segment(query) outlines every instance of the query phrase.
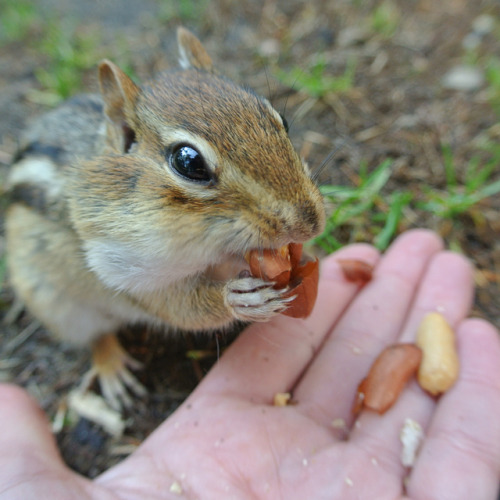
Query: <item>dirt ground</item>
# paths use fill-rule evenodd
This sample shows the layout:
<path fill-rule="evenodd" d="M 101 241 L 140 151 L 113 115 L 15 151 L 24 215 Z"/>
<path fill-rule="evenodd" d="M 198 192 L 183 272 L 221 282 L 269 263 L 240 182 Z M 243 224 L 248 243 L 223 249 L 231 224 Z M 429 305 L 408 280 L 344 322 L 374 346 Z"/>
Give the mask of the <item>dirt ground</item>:
<path fill-rule="evenodd" d="M 422 0 L 392 2 L 360 1 L 276 1 L 238 2 L 231 0 L 192 2 L 79 2 L 75 0 L 45 0 L 38 3 L 39 12 L 22 37 L 0 43 L 0 176 L 4 179 L 17 143 L 16 138 L 30 117 L 46 110 L 53 103 L 37 75 L 40 68 L 54 68 L 54 61 L 38 46 L 49 18 L 63 24 L 70 21 L 78 34 L 98 33 L 100 49 L 92 49 L 97 55 L 123 62 L 140 80 L 176 62 L 175 27 L 184 23 L 202 39 L 223 73 L 268 97 L 288 118 L 293 143 L 314 169 L 334 149 L 339 149 L 321 178 L 321 183 L 349 185 L 357 181 L 360 162 L 373 169 L 389 157 L 395 161 L 385 194 L 404 189 L 418 196 L 427 186 L 446 192 L 442 145 L 450 147 L 458 181 L 463 183 L 472 158 L 488 158 L 480 143 L 497 143 L 500 136 L 499 112 L 492 100 L 493 86 L 484 78 L 489 60 L 500 55 L 500 7 L 498 1 Z M 140 327 L 121 332 L 129 353 L 146 365 L 138 376 L 150 393 L 126 414 L 128 424 L 124 436 L 114 439 L 86 419 L 68 422 L 57 436 L 64 457 L 72 468 L 92 477 L 116 462 L 136 446 L 189 394 L 232 337 L 227 336 L 170 338 Z M 61 409 L 65 396 L 88 368 L 89 353 L 55 341 L 25 310 L 12 315 L 13 294 L 4 275 L 0 299 L 1 329 L 0 380 L 15 382 L 29 389 L 52 419 Z M 500 279 L 500 196 L 496 194 L 450 220 L 408 205 L 398 226 L 398 232 L 418 225 L 439 231 L 450 246 L 466 254 L 476 265 L 477 295 L 473 313 L 500 325 L 499 283 Z M 300 67 L 306 75 L 318 62 L 323 57 L 324 75 L 339 76 L 353 63 L 354 77 L 345 89 L 316 96 L 283 83 L 276 75 Z M 451 69 L 470 63 L 483 80 L 466 91 L 445 83 Z M 338 237 L 344 242 L 373 238 L 368 215 L 359 228 L 343 228 Z M 83 71 L 82 89 L 96 91 L 95 64 Z M 480 30 L 478 18 L 494 20 L 494 28 Z M 202 350 L 203 360 L 190 359 L 185 353 Z M 488 183 L 500 179 L 500 167 L 496 169 Z M 3 237 L 0 241 L 3 270 L 5 263 Z"/>

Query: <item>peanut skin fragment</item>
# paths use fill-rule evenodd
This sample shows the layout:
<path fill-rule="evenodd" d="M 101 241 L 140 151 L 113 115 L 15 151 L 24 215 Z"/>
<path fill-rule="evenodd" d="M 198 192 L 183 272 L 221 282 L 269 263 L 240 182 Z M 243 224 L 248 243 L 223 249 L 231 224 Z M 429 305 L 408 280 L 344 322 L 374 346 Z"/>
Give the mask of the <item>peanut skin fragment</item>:
<path fill-rule="evenodd" d="M 455 335 L 452 329 L 443 316 L 435 311 L 426 315 L 418 327 L 416 344 L 422 349 L 422 361 L 417 375 L 418 381 L 421 387 L 432 395 L 438 395 L 445 392 L 454 384 L 458 377 L 460 366 L 455 344 Z"/>
<path fill-rule="evenodd" d="M 410 378 L 418 369 L 422 356 L 421 349 L 413 344 L 396 344 L 386 347 L 373 363 L 367 376 L 358 387 L 357 396 L 353 412 L 358 412 L 364 407 L 382 414 L 386 412 L 395 402 L 406 384 Z"/>
<path fill-rule="evenodd" d="M 372 265 L 364 261 L 356 259 L 338 259 L 337 261 L 340 266 L 346 280 L 348 281 L 361 283 L 363 284 L 368 282 L 372 279 L 373 269 Z"/>
<path fill-rule="evenodd" d="M 288 246 L 290 258 L 290 260 L 292 268 L 292 274 L 295 269 L 299 267 L 302 255 L 302 251 L 303 245 L 300 243 L 290 243 Z"/>
<path fill-rule="evenodd" d="M 310 315 L 313 309 L 317 296 L 317 292 L 319 277 L 319 260 L 311 261 L 295 269 L 294 278 L 290 289 L 285 296 L 296 296 L 287 309 L 281 314 L 296 318 L 304 318 Z"/>

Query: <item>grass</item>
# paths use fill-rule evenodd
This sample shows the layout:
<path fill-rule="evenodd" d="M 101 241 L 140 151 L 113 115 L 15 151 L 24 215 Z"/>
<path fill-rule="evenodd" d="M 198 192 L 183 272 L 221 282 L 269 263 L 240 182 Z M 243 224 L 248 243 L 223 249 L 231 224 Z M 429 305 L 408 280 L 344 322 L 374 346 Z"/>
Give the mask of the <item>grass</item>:
<path fill-rule="evenodd" d="M 460 223 L 459 217 L 468 212 L 474 221 L 478 221 L 478 204 L 490 197 L 500 193 L 500 180 L 492 180 L 493 173 L 498 172 L 500 161 L 500 145 L 489 143 L 473 155 L 466 166 L 463 181 L 457 179 L 457 167 L 452 148 L 448 145 L 442 145 L 442 167 L 444 171 L 445 185 L 443 189 L 425 186 L 417 193 L 404 190 L 397 190 L 388 194 L 385 187 L 392 173 L 392 160 L 386 160 L 369 173 L 366 164 L 362 165 L 355 186 L 328 185 L 320 187 L 330 210 L 324 233 L 312 242 L 328 253 L 335 251 L 350 241 L 371 241 L 379 250 L 384 250 L 399 232 L 410 224 L 405 218 L 405 211 L 416 213 L 415 220 L 426 221 L 429 214 L 437 218 L 439 223 L 450 220 Z"/>
<path fill-rule="evenodd" d="M 69 23 L 52 23 L 46 30 L 39 47 L 40 52 L 48 58 L 48 64 L 44 67 L 39 67 L 34 75 L 43 87 L 46 100 L 54 104 L 69 97 L 81 88 L 83 75 L 86 70 L 94 66 L 101 57 L 98 48 L 100 44 L 100 38 L 96 31 L 78 31 Z"/>
<path fill-rule="evenodd" d="M 10 43 L 22 41 L 36 53 L 46 58 L 46 63 L 39 66 L 35 72 L 36 77 L 42 87 L 42 91 L 34 91 L 30 97 L 47 105 L 54 105 L 73 94 L 81 89 L 84 72 L 95 65 L 101 56 L 97 49 L 101 44 L 101 38 L 96 30 L 74 28 L 77 22 L 66 19 L 59 19 L 55 16 L 48 17 L 47 12 L 42 11 L 35 3 L 29 0 L 3 0 L 0 4 L 0 44 L 4 45 Z"/>
<path fill-rule="evenodd" d="M 500 59 L 497 57 L 491 57 L 486 64 L 486 78 L 488 83 L 488 87 L 487 91 L 489 100 L 494 110 L 498 117 L 500 117 Z"/>
<path fill-rule="evenodd" d="M 28 0 L 2 0 L 0 7 L 0 43 L 3 44 L 23 40 L 27 35 L 33 26 L 35 21 L 36 15 L 35 7 L 32 1 Z"/>
<path fill-rule="evenodd" d="M 371 27 L 373 30 L 384 38 L 389 39 L 396 33 L 400 22 L 400 13 L 395 3 L 386 0 L 384 1 L 374 9 L 371 15 Z"/>
<path fill-rule="evenodd" d="M 203 18 L 204 13 L 209 5 L 208 0 L 158 0 L 159 10 L 159 17 L 162 22 L 168 22 L 173 20 L 177 20 L 182 22 L 199 23 Z"/>
<path fill-rule="evenodd" d="M 0 4 L 0 44 L 23 40 L 47 60 L 35 70 L 35 76 L 41 86 L 41 90 L 34 90 L 30 95 L 31 100 L 50 106 L 54 106 L 81 90 L 85 72 L 96 65 L 106 52 L 101 35 L 97 28 L 79 26 L 77 29 L 78 20 L 65 18 L 60 20 L 56 15 L 49 18 L 46 13 L 37 8 L 36 3 L 29 0 L 3 0 Z M 207 0 L 196 1 L 192 0 L 158 0 L 160 10 L 158 18 L 161 23 L 173 20 L 193 23 L 200 19 L 208 6 Z M 134 73 L 127 56 L 129 50 L 123 50 L 120 59 L 127 73 Z M 119 45 L 126 45 L 121 40 L 114 39 L 114 53 L 119 49 Z M 36 31 L 32 35 L 28 41 L 29 31 Z"/>
<path fill-rule="evenodd" d="M 313 242 L 329 254 L 344 245 L 346 241 L 340 241 L 334 234 L 348 232 L 350 240 L 366 239 L 369 232 L 368 239 L 372 239 L 376 247 L 382 250 L 386 248 L 397 232 L 404 209 L 410 202 L 412 198 L 411 192 L 403 191 L 395 192 L 387 198 L 381 193 L 392 173 L 392 160 L 386 160 L 369 174 L 366 165 L 362 165 L 357 186 L 352 187 L 328 185 L 322 186 L 321 190 L 327 201 L 333 208 L 327 220 L 325 231 Z"/>
<path fill-rule="evenodd" d="M 454 218 L 468 211 L 481 201 L 500 192 L 500 180 L 489 182 L 493 173 L 499 169 L 500 163 L 500 146 L 496 144 L 488 144 L 484 148 L 489 157 L 485 160 L 479 152 L 472 157 L 466 167 L 463 183 L 459 183 L 457 179 L 455 162 L 451 148 L 447 145 L 442 145 L 443 166 L 445 173 L 445 185 L 444 189 L 424 187 L 425 199 L 417 204 L 418 208 L 432 213 L 440 218 Z"/>
<path fill-rule="evenodd" d="M 326 58 L 323 54 L 316 58 L 314 63 L 306 70 L 297 66 L 293 67 L 290 71 L 286 72 L 279 69 L 275 71 L 276 77 L 285 84 L 304 92 L 312 97 L 321 98 L 330 93 L 344 93 L 350 91 L 354 86 L 354 81 L 356 69 L 356 61 L 352 58 L 348 60 L 343 74 L 336 76 L 328 74 L 327 69 L 328 67 Z"/>

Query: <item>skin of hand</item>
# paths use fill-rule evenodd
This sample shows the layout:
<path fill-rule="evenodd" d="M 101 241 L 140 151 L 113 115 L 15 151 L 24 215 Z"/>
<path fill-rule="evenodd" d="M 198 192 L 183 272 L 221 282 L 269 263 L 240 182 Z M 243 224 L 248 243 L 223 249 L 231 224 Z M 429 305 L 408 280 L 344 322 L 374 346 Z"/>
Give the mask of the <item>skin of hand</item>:
<path fill-rule="evenodd" d="M 305 321 L 279 316 L 269 323 L 250 326 L 234 343 L 186 401 L 130 457 L 92 481 L 75 474 L 62 463 L 43 413 L 23 390 L 9 385 L 0 386 L 0 500 L 45 498 L 78 499 L 328 499 L 495 499 L 500 479 L 500 342 L 494 326 L 480 319 L 466 319 L 473 298 L 472 269 L 466 258 L 444 250 L 440 239 L 429 231 L 415 230 L 401 235 L 382 257 L 371 246 L 360 244 L 348 246 L 322 261 L 318 300 L 313 314 Z M 376 356 L 389 343 L 413 340 L 419 321 L 428 311 L 440 311 L 455 329 L 461 365 L 459 380 L 446 394 L 436 400 L 420 389 L 415 381 L 410 382 L 394 406 L 384 416 L 363 410 L 354 422 L 351 410 L 357 386 Z M 413 469 L 404 468 L 400 462 L 401 444 L 398 435 L 407 416 L 419 422 L 426 433 Z M 361 259 L 376 265 L 373 280 L 362 288 L 345 280 L 336 261 L 339 257 Z M 272 405 L 274 393 L 292 391 L 295 404 L 278 408 Z"/>

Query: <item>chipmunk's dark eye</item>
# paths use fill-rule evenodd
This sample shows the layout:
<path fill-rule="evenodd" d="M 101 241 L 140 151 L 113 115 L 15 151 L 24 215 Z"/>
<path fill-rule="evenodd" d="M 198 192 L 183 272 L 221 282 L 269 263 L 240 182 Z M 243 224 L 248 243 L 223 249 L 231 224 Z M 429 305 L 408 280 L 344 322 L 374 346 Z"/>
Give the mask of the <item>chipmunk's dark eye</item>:
<path fill-rule="evenodd" d="M 171 166 L 182 176 L 195 181 L 208 181 L 212 180 L 212 176 L 203 158 L 199 152 L 191 146 L 185 145 L 180 145 L 173 149 L 170 159 Z"/>

